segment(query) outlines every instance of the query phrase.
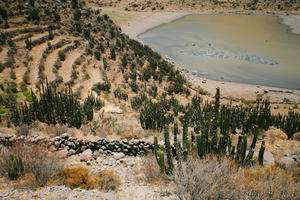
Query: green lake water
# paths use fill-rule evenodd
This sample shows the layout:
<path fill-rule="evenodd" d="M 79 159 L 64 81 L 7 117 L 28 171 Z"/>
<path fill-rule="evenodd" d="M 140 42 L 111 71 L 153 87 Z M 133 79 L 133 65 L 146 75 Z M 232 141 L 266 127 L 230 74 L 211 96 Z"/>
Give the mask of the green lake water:
<path fill-rule="evenodd" d="M 200 76 L 204 76 L 209 79 L 230 81 L 295 89 L 300 89 L 300 35 L 290 33 L 287 26 L 280 23 L 278 18 L 274 16 L 227 15 L 189 15 L 170 23 L 161 25 L 150 30 L 140 35 L 139 38 L 144 42 L 163 55 L 166 55 L 173 60 L 177 66 L 193 71 Z"/>

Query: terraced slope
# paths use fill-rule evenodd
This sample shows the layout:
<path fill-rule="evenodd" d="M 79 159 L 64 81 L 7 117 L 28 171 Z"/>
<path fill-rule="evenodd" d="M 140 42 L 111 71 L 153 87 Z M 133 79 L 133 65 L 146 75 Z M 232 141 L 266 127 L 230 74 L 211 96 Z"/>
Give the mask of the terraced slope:
<path fill-rule="evenodd" d="M 180 72 L 151 49 L 131 39 L 122 33 L 120 28 L 105 14 L 95 7 L 91 8 L 85 6 L 85 1 L 71 0 L 56 1 L 44 0 L 26 2 L 18 1 L 9 3 L 1 2 L 0 39 L 0 60 L 2 69 L 0 82 L 16 82 L 18 92 L 27 88 L 36 92 L 42 83 L 47 81 L 62 88 L 68 85 L 83 99 L 92 93 L 113 103 L 124 104 L 129 107 L 131 99 L 141 94 L 148 94 L 152 86 L 158 86 L 158 96 L 166 93 L 170 96 L 189 95 L 191 92 Z"/>

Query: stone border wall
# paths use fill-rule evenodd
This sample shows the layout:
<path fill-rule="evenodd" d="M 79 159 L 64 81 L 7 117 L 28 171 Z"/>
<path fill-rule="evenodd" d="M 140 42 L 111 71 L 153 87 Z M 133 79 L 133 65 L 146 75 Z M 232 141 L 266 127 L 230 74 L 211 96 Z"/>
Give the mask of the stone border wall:
<path fill-rule="evenodd" d="M 122 153 L 129 156 L 138 156 L 145 155 L 150 152 L 154 149 L 154 145 L 142 140 L 131 140 L 127 141 L 102 139 L 95 140 L 93 141 L 80 138 L 71 137 L 67 134 L 63 134 L 60 136 L 53 137 L 37 136 L 30 136 L 24 137 L 26 136 L 6 135 L 0 135 L 0 145 L 6 146 L 10 146 L 18 142 L 24 142 L 30 144 L 38 144 L 42 145 L 42 144 L 46 145 L 49 150 L 54 151 L 65 151 L 68 156 L 81 153 L 86 150 L 90 149 L 93 152 L 98 151 L 104 154 L 111 155 L 115 153 Z"/>

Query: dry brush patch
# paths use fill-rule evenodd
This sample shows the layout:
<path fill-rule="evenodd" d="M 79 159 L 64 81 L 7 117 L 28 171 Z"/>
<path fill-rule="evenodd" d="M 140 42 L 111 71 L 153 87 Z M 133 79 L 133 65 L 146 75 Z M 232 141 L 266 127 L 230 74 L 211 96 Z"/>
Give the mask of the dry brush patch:
<path fill-rule="evenodd" d="M 232 161 L 226 158 L 209 158 L 200 160 L 189 158 L 187 161 L 182 163 L 181 167 L 177 166 L 172 177 L 172 181 L 175 187 L 175 193 L 179 199 L 187 199 L 191 200 L 196 199 L 299 199 L 300 193 L 299 194 L 300 188 L 299 178 L 294 174 L 275 167 L 262 167 L 240 168 Z"/>
<path fill-rule="evenodd" d="M 118 176 L 114 174 L 114 172 L 110 170 L 111 171 L 105 170 L 101 170 L 94 176 L 91 175 L 86 167 L 78 166 L 80 167 L 68 168 L 64 169 L 60 171 L 57 175 L 57 177 L 59 180 L 61 184 L 63 184 L 72 189 L 77 188 L 81 188 L 89 190 L 94 189 L 104 190 L 105 191 L 116 190 L 121 183 L 121 182 Z"/>
<path fill-rule="evenodd" d="M 61 161 L 57 158 L 55 154 L 48 151 L 45 146 L 35 145 L 30 145 L 22 143 L 17 143 L 11 147 L 3 147 L 0 151 L 0 176 L 6 177 L 12 180 L 23 180 L 23 183 L 17 186 L 24 187 L 28 187 L 33 188 L 45 186 L 53 177 L 63 166 Z"/>

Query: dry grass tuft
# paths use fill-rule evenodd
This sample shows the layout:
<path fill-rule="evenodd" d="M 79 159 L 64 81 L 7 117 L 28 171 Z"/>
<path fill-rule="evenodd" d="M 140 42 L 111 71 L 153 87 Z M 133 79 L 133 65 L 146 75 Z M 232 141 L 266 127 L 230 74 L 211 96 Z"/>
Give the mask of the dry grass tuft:
<path fill-rule="evenodd" d="M 262 168 L 254 169 L 252 168 L 240 170 L 237 174 L 235 174 L 232 180 L 238 188 L 240 193 L 245 195 L 245 197 L 253 199 L 295 199 L 299 198 L 300 192 L 299 193 L 300 184 L 296 182 L 296 177 L 284 170 L 279 168 L 273 167 L 260 167 Z"/>

